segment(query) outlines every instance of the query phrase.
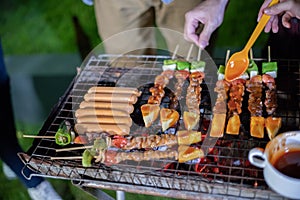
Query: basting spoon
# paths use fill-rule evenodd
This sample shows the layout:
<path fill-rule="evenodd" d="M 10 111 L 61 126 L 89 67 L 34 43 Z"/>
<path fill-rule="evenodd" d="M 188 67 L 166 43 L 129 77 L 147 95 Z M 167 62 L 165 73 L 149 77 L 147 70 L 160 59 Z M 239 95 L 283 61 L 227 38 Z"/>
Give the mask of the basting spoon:
<path fill-rule="evenodd" d="M 227 62 L 225 70 L 225 78 L 227 81 L 231 81 L 239 77 L 240 76 L 247 70 L 249 63 L 248 53 L 250 49 L 253 45 L 256 40 L 267 23 L 269 21 L 270 17 L 269 15 L 263 14 L 255 29 L 252 34 L 247 43 L 242 51 L 234 53 Z M 279 0 L 272 0 L 269 5 L 268 7 L 278 3 Z"/>

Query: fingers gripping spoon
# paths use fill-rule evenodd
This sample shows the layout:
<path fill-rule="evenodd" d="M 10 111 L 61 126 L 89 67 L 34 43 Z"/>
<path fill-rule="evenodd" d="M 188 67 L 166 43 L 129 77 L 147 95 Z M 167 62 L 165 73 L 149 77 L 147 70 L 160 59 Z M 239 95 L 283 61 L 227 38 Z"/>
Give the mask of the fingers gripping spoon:
<path fill-rule="evenodd" d="M 256 40 L 267 23 L 269 21 L 270 17 L 269 15 L 263 14 L 261 18 L 251 36 L 248 41 L 243 50 L 232 55 L 226 65 L 225 72 L 225 78 L 227 81 L 231 81 L 239 77 L 240 76 L 247 70 L 249 63 L 248 53 L 250 49 L 253 45 Z M 272 0 L 269 6 L 271 6 L 278 3 L 278 0 Z"/>

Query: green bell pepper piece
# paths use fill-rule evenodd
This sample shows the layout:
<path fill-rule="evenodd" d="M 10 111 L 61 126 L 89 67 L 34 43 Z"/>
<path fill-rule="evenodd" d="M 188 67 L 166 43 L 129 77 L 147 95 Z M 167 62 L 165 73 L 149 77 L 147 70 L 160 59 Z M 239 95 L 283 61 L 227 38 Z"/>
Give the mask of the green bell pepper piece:
<path fill-rule="evenodd" d="M 225 66 L 224 65 L 220 65 L 218 69 L 217 75 L 218 74 L 225 74 Z"/>
<path fill-rule="evenodd" d="M 92 165 L 92 160 L 94 157 L 91 152 L 87 149 L 83 152 L 82 157 L 82 165 L 85 167 L 91 167 Z"/>
<path fill-rule="evenodd" d="M 177 70 L 189 70 L 191 65 L 191 63 L 186 61 L 178 61 L 177 64 Z"/>
<path fill-rule="evenodd" d="M 262 73 L 265 74 L 266 72 L 270 72 L 275 71 L 277 72 L 277 62 L 265 62 L 263 63 L 262 64 Z"/>
<path fill-rule="evenodd" d="M 258 74 L 258 67 L 256 63 L 255 64 L 254 60 L 250 60 L 250 63 L 247 69 L 248 74 L 249 72 L 250 78 L 251 78 L 256 75 Z"/>
<path fill-rule="evenodd" d="M 200 71 L 204 71 L 204 70 L 206 63 L 203 61 L 192 61 L 191 65 L 190 69 L 191 67 L 191 70 L 193 70 L 204 69 Z"/>
<path fill-rule="evenodd" d="M 168 65 L 177 64 L 177 60 L 167 59 L 168 60 L 164 60 L 163 63 L 164 65 Z"/>
<path fill-rule="evenodd" d="M 218 78 L 218 80 L 223 80 L 225 76 L 225 66 L 224 65 L 220 65 L 217 72 Z"/>
<path fill-rule="evenodd" d="M 62 146 L 67 145 L 71 143 L 71 135 L 67 128 L 67 127 L 64 121 L 60 124 L 60 125 L 58 130 L 55 135 L 55 140 L 56 144 L 60 145 Z"/>
<path fill-rule="evenodd" d="M 174 71 L 176 69 L 177 65 L 177 60 L 164 60 L 162 68 L 164 71 L 167 70 L 173 70 Z"/>
<path fill-rule="evenodd" d="M 252 71 L 258 71 L 258 67 L 256 63 L 255 64 L 254 60 L 250 60 L 250 63 L 248 67 L 247 72 L 250 73 Z"/>

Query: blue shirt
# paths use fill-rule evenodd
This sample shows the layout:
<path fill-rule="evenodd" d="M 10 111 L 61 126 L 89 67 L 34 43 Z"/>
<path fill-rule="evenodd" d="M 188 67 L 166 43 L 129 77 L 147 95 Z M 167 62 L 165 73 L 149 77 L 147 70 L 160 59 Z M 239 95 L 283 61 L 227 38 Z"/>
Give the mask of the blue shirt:
<path fill-rule="evenodd" d="M 174 0 L 161 0 L 163 3 L 168 4 L 172 2 Z"/>
<path fill-rule="evenodd" d="M 93 0 L 81 0 L 87 5 L 92 6 L 93 4 Z M 161 0 L 164 4 L 168 4 L 172 2 L 174 0 Z"/>

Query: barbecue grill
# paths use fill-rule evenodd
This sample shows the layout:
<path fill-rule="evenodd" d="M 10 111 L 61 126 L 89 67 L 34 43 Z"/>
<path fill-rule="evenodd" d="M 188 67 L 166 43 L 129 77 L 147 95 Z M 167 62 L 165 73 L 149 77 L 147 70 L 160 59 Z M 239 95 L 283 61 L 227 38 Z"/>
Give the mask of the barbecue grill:
<path fill-rule="evenodd" d="M 80 159 L 73 159 L 51 160 L 52 156 L 81 156 L 83 150 L 56 152 L 56 149 L 61 148 L 55 143 L 55 139 L 48 138 L 35 139 L 28 152 L 19 154 L 24 163 L 36 173 L 30 176 L 41 176 L 45 177 L 70 180 L 76 185 L 84 187 L 115 190 L 186 199 L 209 199 L 238 198 L 281 199 L 284 198 L 269 189 L 264 180 L 262 170 L 251 165 L 247 158 L 249 150 L 255 147 L 264 147 L 268 141 L 266 137 L 262 139 L 252 138 L 249 133 L 250 114 L 244 110 L 241 115 L 242 124 L 240 134 L 236 136 L 226 134 L 217 140 L 207 138 L 206 142 L 202 144 L 201 148 L 206 149 L 207 156 L 203 159 L 197 159 L 184 163 L 179 163 L 173 160 L 167 159 L 143 161 L 138 162 L 132 161 L 126 161 L 109 166 L 101 163 L 93 163 L 92 167 L 83 167 Z M 148 83 L 153 83 L 155 76 L 161 73 L 163 60 L 171 58 L 167 56 L 129 55 L 113 55 L 103 54 L 101 55 L 92 55 L 84 61 L 83 65 L 65 93 L 59 100 L 48 117 L 39 133 L 40 136 L 54 136 L 61 122 L 67 119 L 73 126 L 76 121 L 74 114 L 88 89 L 93 86 L 110 86 L 137 87 L 143 92 L 135 108 L 139 106 L 140 102 L 147 99 Z M 277 82 L 278 107 L 275 115 L 282 118 L 282 127 L 279 132 L 300 129 L 300 72 L 300 60 L 277 60 L 279 67 Z M 201 116 L 198 129 L 205 135 L 209 132 L 209 127 L 212 116 L 212 109 L 216 96 L 213 91 L 217 80 L 216 69 L 214 62 L 218 65 L 222 63 L 221 59 L 207 60 L 206 75 L 202 86 L 202 98 L 200 106 Z M 134 125 L 134 131 L 145 131 L 144 126 Z M 135 118 L 139 117 L 135 110 L 131 116 L 134 122 L 138 123 Z M 258 64 L 265 61 L 264 59 L 254 59 Z M 168 105 L 168 98 L 161 102 Z M 154 129 L 150 131 L 159 131 L 159 129 Z M 215 146 L 210 146 L 211 141 Z M 69 144 L 73 147 L 78 145 Z M 247 106 L 242 109 L 247 110 Z M 31 177 L 24 174 L 27 178 Z"/>

